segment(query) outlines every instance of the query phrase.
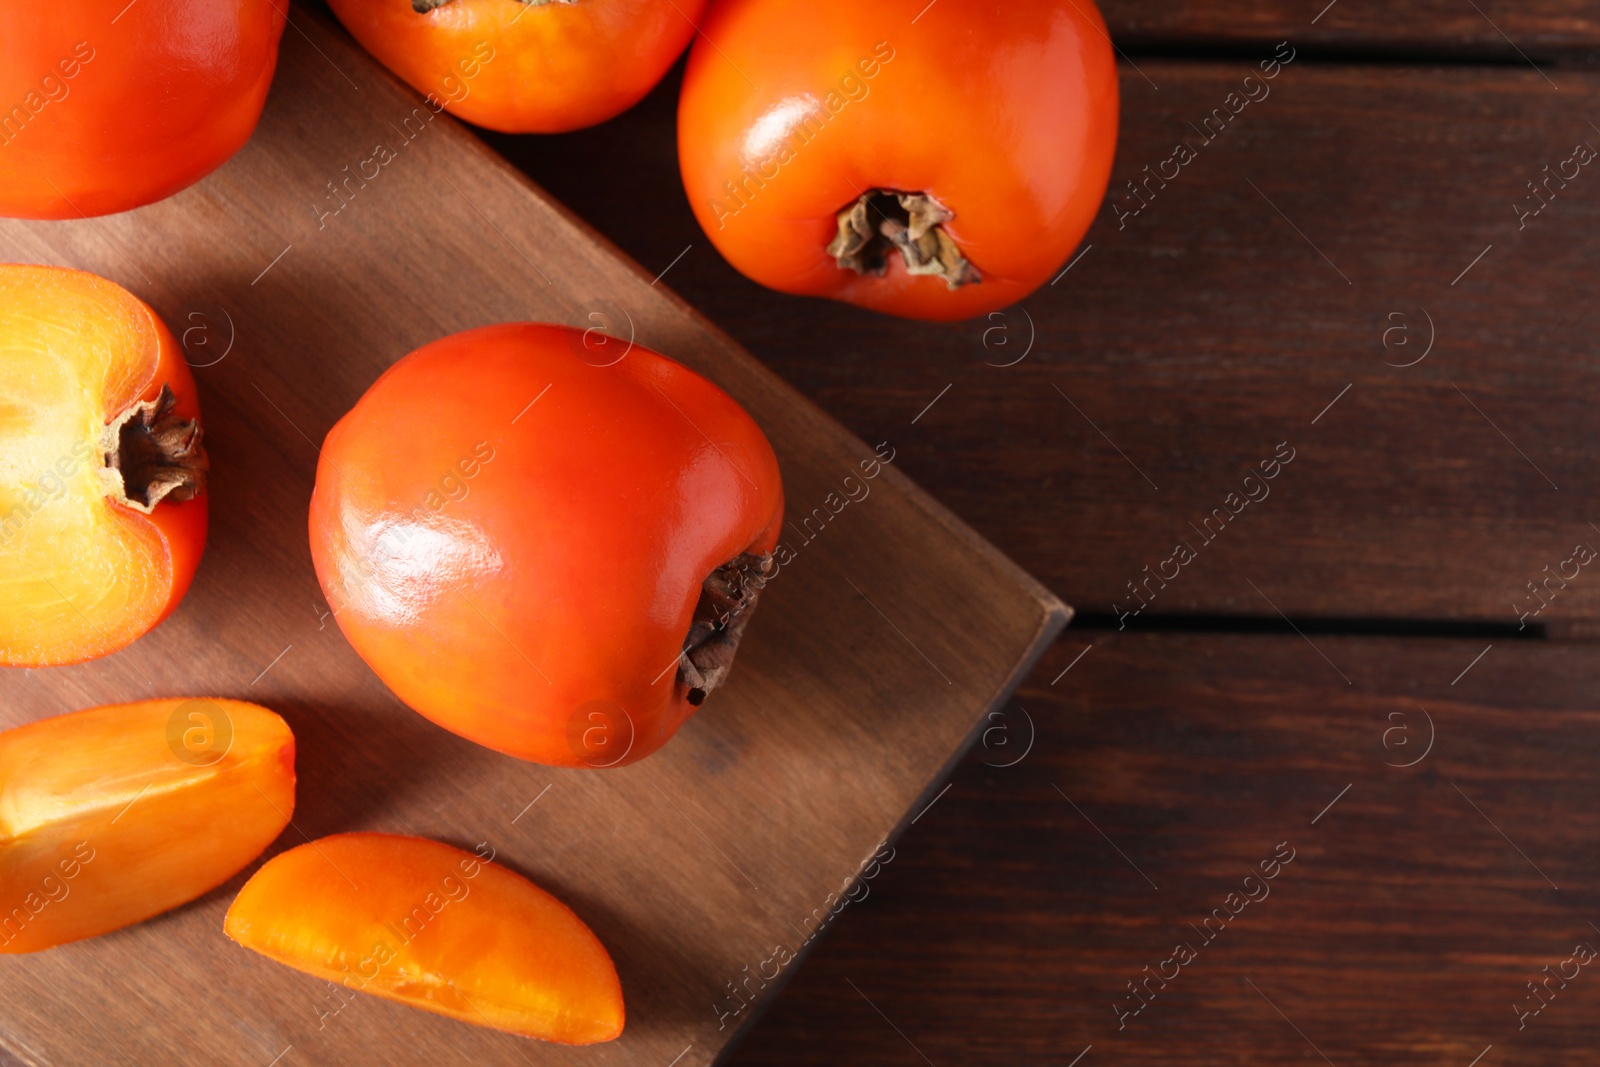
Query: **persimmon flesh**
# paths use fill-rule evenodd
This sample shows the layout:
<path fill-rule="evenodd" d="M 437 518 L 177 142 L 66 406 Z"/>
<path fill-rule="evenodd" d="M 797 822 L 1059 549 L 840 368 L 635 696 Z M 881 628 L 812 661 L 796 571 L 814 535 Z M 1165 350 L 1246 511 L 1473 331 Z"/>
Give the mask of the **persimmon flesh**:
<path fill-rule="evenodd" d="M 207 516 L 204 454 L 193 378 L 170 331 L 147 305 L 114 283 L 85 272 L 43 266 L 0 264 L 0 664 L 32 667 L 78 662 L 116 651 L 151 629 L 174 609 L 187 589 L 204 547 Z"/>
<path fill-rule="evenodd" d="M 242 869 L 275 839 L 291 817 L 295 802 L 294 738 L 285 721 L 260 705 L 226 699 L 164 699 L 99 707 L 46 719 L 0 733 L 0 908 L 0 953 L 32 952 L 103 933 L 147 919 L 202 895 Z"/>
<path fill-rule="evenodd" d="M 580 1045 L 612 1040 L 624 1029 L 624 1002 L 614 965 L 599 939 L 566 905 L 526 879 L 476 854 L 426 839 L 378 833 L 346 833 L 320 839 L 273 857 L 245 884 L 227 913 L 224 932 L 238 943 L 280 963 L 344 986 L 473 1024 L 565 1044 Z"/>
<path fill-rule="evenodd" d="M 611 767 L 639 759 L 660 748 L 723 678 L 772 566 L 784 505 L 777 460 L 756 422 L 718 386 L 661 355 L 606 335 L 550 325 L 514 323 L 469 330 L 423 346 L 391 367 L 326 435 L 309 513 L 313 563 L 338 624 L 359 654 L 403 701 L 430 719 L 472 740 L 523 759 L 563 766 Z"/>

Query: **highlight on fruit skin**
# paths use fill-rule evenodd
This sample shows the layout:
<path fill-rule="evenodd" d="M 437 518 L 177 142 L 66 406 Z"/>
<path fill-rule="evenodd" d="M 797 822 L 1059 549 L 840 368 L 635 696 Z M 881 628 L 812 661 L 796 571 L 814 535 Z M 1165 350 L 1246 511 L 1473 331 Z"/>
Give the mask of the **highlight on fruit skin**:
<path fill-rule="evenodd" d="M 0 733 L 0 910 L 0 954 L 33 952 L 118 929 L 179 906 L 220 885 L 257 857 L 277 837 L 292 816 L 295 801 L 294 736 L 282 717 L 261 706 L 236 700 L 171 698 L 97 707 L 35 722 Z"/>
<path fill-rule="evenodd" d="M 86 272 L 46 266 L 0 263 L 0 665 L 35 667 L 81 662 L 120 650 L 171 614 L 188 588 L 204 546 L 207 525 L 206 460 L 194 380 L 171 333 L 149 306 L 118 285 Z"/>
<path fill-rule="evenodd" d="M 423 838 L 364 832 L 334 835 L 291 849 L 271 859 L 245 884 L 227 913 L 224 932 L 238 943 L 280 963 L 343 986 L 473 1024 L 558 1043 L 580 1045 L 612 1040 L 622 1032 L 625 1014 L 620 983 L 608 953 L 593 932 L 566 905 L 518 874 L 491 862 L 495 851 L 485 843 L 474 853 Z"/>

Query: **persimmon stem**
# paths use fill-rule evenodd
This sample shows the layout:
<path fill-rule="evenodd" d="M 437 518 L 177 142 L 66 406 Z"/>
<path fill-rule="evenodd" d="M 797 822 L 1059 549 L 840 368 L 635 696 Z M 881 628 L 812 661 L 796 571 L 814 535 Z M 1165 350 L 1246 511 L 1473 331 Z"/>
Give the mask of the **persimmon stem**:
<path fill-rule="evenodd" d="M 872 189 L 836 213 L 838 231 L 826 249 L 841 269 L 850 269 L 859 274 L 884 275 L 890 254 L 898 250 L 909 273 L 934 275 L 943 279 L 950 290 L 982 281 L 980 272 L 966 259 L 943 225 L 955 215 L 928 194 Z"/>
<path fill-rule="evenodd" d="M 201 443 L 202 432 L 197 419 L 183 419 L 172 412 L 177 400 L 170 387 L 164 384 L 156 399 L 135 404 L 103 430 L 101 445 L 104 457 L 107 494 L 119 503 L 148 514 L 164 499 L 188 500 L 204 492 L 209 463 Z"/>
<path fill-rule="evenodd" d="M 774 572 L 771 554 L 743 553 L 714 571 L 705 579 L 679 663 L 678 682 L 688 688 L 687 700 L 696 707 L 726 679 L 743 633 L 753 613 L 760 594 Z"/>

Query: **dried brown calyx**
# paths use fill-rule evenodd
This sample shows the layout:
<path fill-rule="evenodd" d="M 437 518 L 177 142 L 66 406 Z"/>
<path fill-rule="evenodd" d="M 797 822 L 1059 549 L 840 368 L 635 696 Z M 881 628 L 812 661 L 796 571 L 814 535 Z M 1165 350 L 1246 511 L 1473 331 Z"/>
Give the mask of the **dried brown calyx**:
<path fill-rule="evenodd" d="M 451 1 L 449 0 L 412 0 L 412 6 L 415 13 L 427 13 Z M 552 3 L 573 4 L 579 0 L 517 0 L 527 6 L 537 7 Z"/>
<path fill-rule="evenodd" d="M 687 698 L 690 704 L 698 707 L 710 692 L 722 684 L 731 668 L 738 645 L 764 587 L 774 573 L 772 556 L 744 553 L 715 570 L 704 582 L 679 662 L 678 681 L 689 689 Z"/>
<path fill-rule="evenodd" d="M 105 464 L 103 475 L 107 483 L 107 493 L 117 502 L 148 514 L 164 499 L 190 500 L 204 491 L 208 466 L 199 420 L 179 418 L 172 411 L 177 401 L 170 387 L 164 384 L 157 398 L 136 404 L 104 429 L 100 445 Z"/>
<path fill-rule="evenodd" d="M 964 256 L 942 225 L 955 215 L 929 195 L 873 189 L 837 213 L 838 231 L 826 249 L 842 269 L 850 269 L 860 274 L 884 275 L 890 255 L 898 250 L 910 274 L 933 274 L 943 279 L 950 290 L 982 281 L 981 274 Z"/>

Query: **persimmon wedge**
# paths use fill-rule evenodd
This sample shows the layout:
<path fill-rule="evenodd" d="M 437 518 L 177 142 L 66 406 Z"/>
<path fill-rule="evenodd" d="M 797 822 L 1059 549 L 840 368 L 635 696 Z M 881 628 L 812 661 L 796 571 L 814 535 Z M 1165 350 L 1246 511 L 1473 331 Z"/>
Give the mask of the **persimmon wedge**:
<path fill-rule="evenodd" d="M 323 838 L 275 856 L 244 885 L 227 914 L 224 932 L 238 943 L 283 964 L 349 988 L 478 1025 L 564 1044 L 591 1044 L 617 1038 L 625 1024 L 621 986 L 609 955 L 593 932 L 564 904 L 526 879 L 494 863 L 486 844 L 475 854 L 427 839 L 378 833 L 348 833 Z"/>
<path fill-rule="evenodd" d="M 291 819 L 295 799 L 294 738 L 285 720 L 264 707 L 236 700 L 175 698 L 99 707 L 47 719 L 0 733 L 0 908 L 0 953 L 30 952 L 101 934 L 146 919 L 193 899 L 227 880 L 263 851 Z"/>
<path fill-rule="evenodd" d="M 163 620 L 186 592 L 203 550 L 207 524 L 206 467 L 194 380 L 171 333 L 148 305 L 110 281 L 78 270 L 0 263 L 0 665 L 36 667 L 84 661 L 119 650 Z"/>

